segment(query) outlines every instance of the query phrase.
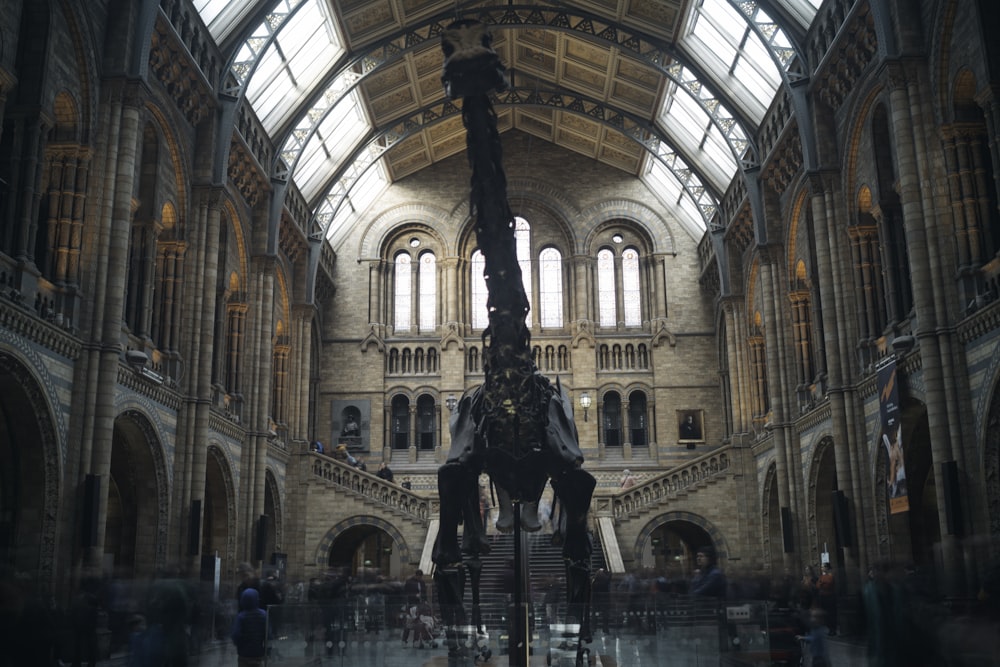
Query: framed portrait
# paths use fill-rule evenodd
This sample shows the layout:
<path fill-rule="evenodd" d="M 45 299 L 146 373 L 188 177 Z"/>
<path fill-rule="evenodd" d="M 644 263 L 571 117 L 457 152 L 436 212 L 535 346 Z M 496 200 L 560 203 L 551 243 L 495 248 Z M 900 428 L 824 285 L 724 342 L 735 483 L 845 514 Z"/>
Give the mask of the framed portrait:
<path fill-rule="evenodd" d="M 332 405 L 331 444 L 335 446 L 341 443 L 346 444 L 350 452 L 367 452 L 369 447 L 371 422 L 370 409 L 370 402 L 367 398 L 356 400 L 334 400 Z"/>
<path fill-rule="evenodd" d="M 704 431 L 703 410 L 697 409 L 677 410 L 678 436 L 678 442 L 689 444 L 704 442 Z"/>

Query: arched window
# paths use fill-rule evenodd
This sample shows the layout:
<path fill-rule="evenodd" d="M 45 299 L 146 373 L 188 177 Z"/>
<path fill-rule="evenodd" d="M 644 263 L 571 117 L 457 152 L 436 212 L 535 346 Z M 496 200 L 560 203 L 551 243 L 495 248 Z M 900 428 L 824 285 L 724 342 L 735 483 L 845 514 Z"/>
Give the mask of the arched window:
<path fill-rule="evenodd" d="M 474 329 L 484 329 L 489 325 L 487 307 L 488 292 L 484 276 L 485 258 L 478 248 L 473 254 L 470 262 L 471 274 L 471 293 L 472 325 Z"/>
<path fill-rule="evenodd" d="M 485 329 L 489 323 L 487 308 L 488 294 L 485 278 L 483 276 L 485 265 L 485 258 L 478 248 L 470 257 L 471 309 L 472 325 L 474 329 Z M 530 309 L 532 301 L 532 282 L 530 228 L 528 222 L 519 216 L 515 221 L 515 227 L 514 236 L 517 259 L 522 276 L 522 282 Z"/>
<path fill-rule="evenodd" d="M 614 392 L 608 392 L 604 397 L 604 427 L 605 445 L 608 447 L 620 447 L 622 444 L 622 428 L 621 399 L 618 393 Z"/>
<path fill-rule="evenodd" d="M 532 306 L 532 279 L 531 260 L 530 227 L 527 221 L 520 217 L 515 217 L 515 242 L 517 259 L 521 271 L 523 288 L 526 294 L 529 308 Z"/>
<path fill-rule="evenodd" d="M 391 410 L 392 418 L 392 445 L 393 449 L 408 449 L 409 445 L 409 400 L 406 396 L 398 395 L 393 398 Z"/>
<path fill-rule="evenodd" d="M 540 308 L 540 322 L 542 327 L 549 327 L 558 328 L 563 326 L 562 255 L 557 249 L 551 247 L 543 249 L 539 256 Z"/>
<path fill-rule="evenodd" d="M 639 252 L 636 248 L 631 246 L 623 249 L 619 258 L 611 248 L 602 248 L 597 255 L 598 319 L 600 327 L 616 327 L 620 321 L 627 327 L 637 327 L 642 325 L 642 306 Z M 617 242 L 622 239 L 616 234 Z"/>
<path fill-rule="evenodd" d="M 424 394 L 419 397 L 417 401 L 417 431 L 418 445 L 420 450 L 433 450 L 436 445 L 436 433 L 435 402 L 432 396 Z"/>
<path fill-rule="evenodd" d="M 419 332 L 434 332 L 436 325 L 436 259 L 433 252 L 424 252 L 419 259 L 419 272 L 418 276 L 419 298 L 418 308 L 419 312 Z"/>
<path fill-rule="evenodd" d="M 645 392 L 640 391 L 634 391 L 629 394 L 629 406 L 628 410 L 629 418 L 630 439 L 633 447 L 644 447 L 648 446 L 647 418 L 647 404 Z"/>
<path fill-rule="evenodd" d="M 622 254 L 622 284 L 625 326 L 641 326 L 641 314 L 639 268 L 639 261 L 638 252 L 633 248 L 626 248 Z"/>
<path fill-rule="evenodd" d="M 411 300 L 412 296 L 411 258 L 408 253 L 403 252 L 398 254 L 395 259 L 394 321 L 395 332 L 408 332 L 411 326 L 412 316 Z"/>
<path fill-rule="evenodd" d="M 616 323 L 616 301 L 614 267 L 614 253 L 608 249 L 603 249 L 598 252 L 597 270 L 598 278 L 599 324 L 604 327 L 614 327 Z"/>

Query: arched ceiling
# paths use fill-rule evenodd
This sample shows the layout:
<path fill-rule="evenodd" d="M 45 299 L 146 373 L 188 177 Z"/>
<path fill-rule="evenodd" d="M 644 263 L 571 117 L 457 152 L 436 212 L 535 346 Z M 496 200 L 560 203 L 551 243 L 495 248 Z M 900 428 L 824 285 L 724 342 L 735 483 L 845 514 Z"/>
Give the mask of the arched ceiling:
<path fill-rule="evenodd" d="M 822 0 L 594 0 L 526 2 L 419 0 L 194 0 L 194 4 L 230 63 L 226 92 L 250 105 L 280 150 L 273 176 L 293 182 L 309 203 L 316 223 L 332 241 L 350 232 L 351 219 L 367 207 L 386 185 L 465 149 L 459 102 L 446 99 L 441 81 L 440 30 L 456 18 L 475 18 L 492 26 L 494 47 L 507 67 L 512 89 L 495 97 L 501 132 L 514 128 L 647 180 L 694 236 L 702 234 L 722 194 L 743 165 L 758 162 L 753 136 L 780 86 L 803 73 L 798 43 Z"/>

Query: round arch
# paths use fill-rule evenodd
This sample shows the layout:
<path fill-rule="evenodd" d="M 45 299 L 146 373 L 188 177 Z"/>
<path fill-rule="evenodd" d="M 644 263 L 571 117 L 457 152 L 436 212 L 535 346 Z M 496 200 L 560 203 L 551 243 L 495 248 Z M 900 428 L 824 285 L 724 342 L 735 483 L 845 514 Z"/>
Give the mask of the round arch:
<path fill-rule="evenodd" d="M 399 565 L 408 564 L 411 559 L 410 549 L 402 533 L 392 524 L 380 518 L 369 515 L 358 515 L 344 520 L 331 527 L 318 543 L 314 552 L 314 563 L 318 568 L 323 569 L 327 567 L 337 541 L 346 537 L 354 541 L 356 547 L 366 536 L 377 530 L 387 535 L 391 540 L 397 557 L 395 563 Z"/>
<path fill-rule="evenodd" d="M 672 511 L 657 516 L 648 522 L 637 535 L 633 548 L 633 562 L 641 563 L 656 555 L 650 553 L 654 545 L 663 548 L 662 534 L 664 530 L 674 533 L 682 549 L 680 554 L 673 554 L 674 546 L 669 554 L 693 559 L 693 551 L 708 544 L 714 547 L 720 564 L 728 558 L 728 548 L 727 543 L 721 532 L 714 524 L 698 514 L 684 511 Z M 654 544 L 654 538 L 658 533 L 660 537 L 660 544 Z"/>
<path fill-rule="evenodd" d="M 42 386 L 26 365 L 12 355 L 0 349 L 0 513 L 0 526 L 9 536 L 4 547 L 0 547 L 0 558 L 16 567 L 19 571 L 31 573 L 40 591 L 52 591 L 57 585 L 55 578 L 68 569 L 69 563 L 56 563 L 57 521 L 59 514 L 61 487 L 59 437 L 52 410 Z M 16 447 L 19 442 L 37 443 L 36 447 Z"/>

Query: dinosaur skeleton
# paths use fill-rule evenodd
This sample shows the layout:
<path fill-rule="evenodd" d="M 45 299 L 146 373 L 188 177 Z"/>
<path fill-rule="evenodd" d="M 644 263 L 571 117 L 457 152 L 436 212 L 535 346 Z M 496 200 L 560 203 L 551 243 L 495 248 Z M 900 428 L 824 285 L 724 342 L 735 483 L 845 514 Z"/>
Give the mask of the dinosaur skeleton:
<path fill-rule="evenodd" d="M 529 508 L 521 525 L 527 531 L 538 529 L 535 509 L 547 483 L 551 483 L 559 510 L 553 538 L 563 546 L 569 612 L 580 620 L 580 642 L 590 642 L 589 614 L 591 545 L 586 520 L 596 480 L 581 467 L 583 460 L 568 395 L 557 382 L 555 386 L 537 370 L 531 354 L 529 331 L 525 322 L 529 307 L 516 254 L 514 218 L 508 201 L 496 115 L 488 95 L 508 88 L 503 66 L 491 45 L 492 39 L 487 27 L 478 21 L 462 20 L 449 25 L 441 36 L 445 60 L 442 77 L 448 97 L 462 100 L 462 117 L 466 131 L 467 155 L 472 169 L 470 203 L 479 248 L 484 256 L 489 324 L 483 333 L 485 383 L 464 393 L 451 416 L 452 447 L 446 462 L 439 470 L 440 528 L 433 549 L 436 585 L 445 623 L 453 628 L 466 623 L 462 604 L 466 572 L 472 581 L 473 623 L 480 627 L 478 590 L 481 571 L 480 556 L 490 550 L 479 509 L 479 475 L 486 471 L 498 493 L 501 511 L 498 527 L 512 528 L 511 504 Z M 461 650 L 457 641 L 449 641 L 450 654 Z M 465 524 L 459 545 L 458 524 Z"/>

